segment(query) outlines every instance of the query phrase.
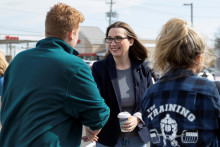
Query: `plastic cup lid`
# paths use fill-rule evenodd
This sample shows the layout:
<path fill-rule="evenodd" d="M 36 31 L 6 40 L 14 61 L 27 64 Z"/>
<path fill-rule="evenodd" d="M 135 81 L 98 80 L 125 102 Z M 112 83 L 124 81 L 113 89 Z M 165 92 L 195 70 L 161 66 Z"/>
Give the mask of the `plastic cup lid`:
<path fill-rule="evenodd" d="M 128 112 L 120 112 L 117 117 L 120 118 L 127 118 L 131 116 L 132 115 Z"/>

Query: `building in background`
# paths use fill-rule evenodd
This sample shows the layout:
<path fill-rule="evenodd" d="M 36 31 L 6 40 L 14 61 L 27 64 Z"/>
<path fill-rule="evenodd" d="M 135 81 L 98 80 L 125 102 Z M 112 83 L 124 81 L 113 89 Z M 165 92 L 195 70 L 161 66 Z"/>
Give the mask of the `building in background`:
<path fill-rule="evenodd" d="M 0 49 L 5 55 L 8 62 L 10 63 L 14 56 L 21 51 L 26 50 L 26 49 L 34 47 L 36 43 L 41 37 L 36 38 L 36 36 L 32 36 L 26 37 L 28 36 L 9 35 L 1 35 L 0 33 Z"/>
<path fill-rule="evenodd" d="M 80 29 L 79 35 L 79 39 L 76 46 L 75 47 L 78 52 L 79 50 L 79 57 L 86 60 L 97 60 L 102 59 L 106 51 L 105 41 L 104 43 L 105 34 L 100 30 L 100 28 L 92 26 L 81 26 Z"/>

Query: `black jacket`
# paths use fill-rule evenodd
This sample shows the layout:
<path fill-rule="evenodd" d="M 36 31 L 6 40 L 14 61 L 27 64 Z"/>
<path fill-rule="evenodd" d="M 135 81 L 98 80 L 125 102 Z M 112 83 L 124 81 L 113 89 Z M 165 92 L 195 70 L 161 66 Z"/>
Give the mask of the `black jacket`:
<path fill-rule="evenodd" d="M 110 117 L 108 121 L 98 136 L 99 137 L 99 141 L 98 142 L 105 145 L 111 146 L 115 145 L 120 134 L 120 128 L 119 121 L 117 117 L 118 113 L 122 111 L 121 102 L 121 97 L 119 89 L 119 87 L 117 79 L 117 73 L 115 64 L 114 60 L 112 56 L 110 56 L 107 58 L 94 63 L 92 67 L 92 71 L 95 81 L 96 82 L 99 89 L 101 95 L 105 100 L 106 104 L 109 106 L 110 110 Z M 141 106 L 142 97 L 146 89 L 153 84 L 152 82 L 151 71 L 146 62 L 131 59 L 131 65 L 133 77 L 134 85 L 134 90 L 136 102 L 136 104 L 132 114 L 136 112 L 142 112 L 141 109 L 140 104 Z M 148 142 L 147 133 L 148 135 L 146 128 L 141 129 L 139 128 L 138 132 L 140 136 L 144 142 Z"/>

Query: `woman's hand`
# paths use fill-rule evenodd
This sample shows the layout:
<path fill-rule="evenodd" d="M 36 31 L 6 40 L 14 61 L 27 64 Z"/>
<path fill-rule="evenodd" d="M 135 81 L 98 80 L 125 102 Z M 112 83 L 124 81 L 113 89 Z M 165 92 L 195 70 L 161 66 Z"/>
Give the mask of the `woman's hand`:
<path fill-rule="evenodd" d="M 120 127 L 121 125 L 123 129 L 128 132 L 132 132 L 136 127 L 140 121 L 136 116 L 133 116 L 129 117 L 129 119 L 127 121 L 123 122 L 121 120 L 120 125 Z"/>

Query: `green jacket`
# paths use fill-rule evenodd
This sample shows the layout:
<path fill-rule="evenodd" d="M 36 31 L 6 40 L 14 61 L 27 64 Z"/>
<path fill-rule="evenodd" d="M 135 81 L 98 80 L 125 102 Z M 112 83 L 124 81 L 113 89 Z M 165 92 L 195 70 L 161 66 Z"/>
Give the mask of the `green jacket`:
<path fill-rule="evenodd" d="M 85 64 L 81 58 L 77 57 L 78 52 L 71 47 L 66 43 L 60 39 L 49 37 L 38 42 L 35 48 L 24 51 L 20 53 L 13 59 L 5 73 L 5 79 L 3 89 L 1 119 L 3 127 L 0 134 L 0 147 L 28 147 L 32 146 L 41 147 L 47 146 L 54 147 L 76 147 L 80 146 L 82 131 L 82 125 L 89 126 L 91 129 L 96 130 L 102 128 L 108 120 L 110 111 L 100 94 L 95 83 L 89 67 Z"/>

